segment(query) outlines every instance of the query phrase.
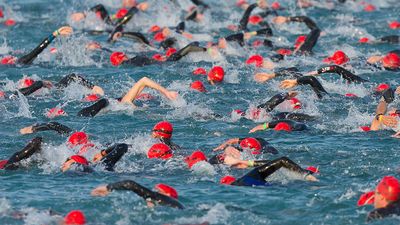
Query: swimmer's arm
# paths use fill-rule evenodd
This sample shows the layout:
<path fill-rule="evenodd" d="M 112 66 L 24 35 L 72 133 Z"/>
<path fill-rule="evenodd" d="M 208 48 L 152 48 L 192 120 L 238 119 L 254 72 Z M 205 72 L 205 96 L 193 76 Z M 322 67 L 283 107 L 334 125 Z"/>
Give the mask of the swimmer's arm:
<path fill-rule="evenodd" d="M 33 139 L 21 150 L 10 157 L 6 165 L 5 164 L 5 168 L 10 167 L 14 164 L 24 159 L 26 159 L 33 155 L 33 154 L 41 149 L 42 139 L 41 137 L 37 137 Z"/>
<path fill-rule="evenodd" d="M 257 108 L 262 108 L 266 110 L 267 112 L 271 112 L 275 107 L 285 101 L 289 97 L 289 93 L 280 93 L 274 96 L 269 100 L 265 103 L 258 105 Z"/>
<path fill-rule="evenodd" d="M 50 123 L 37 124 L 23 128 L 20 131 L 21 134 L 28 134 L 35 133 L 40 131 L 44 131 L 53 130 L 62 135 L 63 134 L 68 134 L 72 132 L 72 130 L 68 127 L 57 122 L 48 122 Z"/>
<path fill-rule="evenodd" d="M 20 92 L 25 96 L 27 96 L 42 88 L 43 86 L 44 88 L 44 82 L 42 81 L 35 81 L 31 86 L 24 88 L 19 89 Z"/>
<path fill-rule="evenodd" d="M 334 65 L 329 66 L 323 67 L 317 70 L 316 73 L 312 73 L 312 75 L 319 75 L 325 73 L 336 73 L 342 76 L 342 78 L 352 82 L 359 81 L 359 82 L 363 82 L 367 81 L 358 76 L 354 74 L 340 66 Z"/>
<path fill-rule="evenodd" d="M 224 159 L 224 164 L 232 166 L 238 168 L 242 168 L 257 167 L 263 165 L 268 162 L 270 161 L 268 160 L 241 160 L 228 155 Z"/>
<path fill-rule="evenodd" d="M 173 91 L 170 91 L 160 85 L 152 80 L 146 77 L 144 77 L 138 81 L 129 91 L 122 99 L 121 102 L 128 103 L 132 103 L 135 98 L 141 93 L 144 88 L 148 87 L 154 89 L 158 91 L 169 99 L 172 100 L 176 99 L 178 95 L 178 93 Z"/>
<path fill-rule="evenodd" d="M 319 29 L 315 22 L 308 17 L 306 16 L 296 16 L 294 17 L 287 17 L 287 22 L 301 22 L 305 23 L 305 24 L 310 30 Z"/>
<path fill-rule="evenodd" d="M 90 89 L 91 89 L 93 94 L 97 94 L 103 96 L 104 94 L 104 90 L 100 87 L 95 85 L 81 76 L 73 73 L 71 74 L 70 74 L 61 79 L 56 85 L 58 87 L 64 88 L 68 86 L 72 82 L 76 82 L 81 85 Z"/>
<path fill-rule="evenodd" d="M 110 184 L 107 185 L 107 190 L 110 192 L 116 190 L 128 190 L 134 192 L 146 200 L 149 198 L 151 198 L 153 194 L 153 191 L 150 190 L 131 180 L 124 180 L 126 181 L 122 181 Z"/>
<path fill-rule="evenodd" d="M 260 125 L 258 125 L 250 130 L 249 133 L 253 133 L 258 131 L 265 130 L 269 128 L 270 128 L 269 123 L 264 123 Z"/>
<path fill-rule="evenodd" d="M 73 31 L 71 27 L 67 26 L 63 26 L 65 27 L 62 27 L 53 32 L 50 36 L 45 39 L 33 50 L 28 54 L 18 59 L 17 62 L 19 64 L 31 64 L 36 57 L 59 35 L 66 36 L 70 35 L 72 32 Z"/>
<path fill-rule="evenodd" d="M 91 11 L 97 14 L 98 12 L 100 15 L 101 19 L 105 21 L 107 24 L 111 24 L 111 19 L 108 12 L 105 7 L 101 4 L 99 4 L 95 6 L 90 9 L 90 11 Z"/>
<path fill-rule="evenodd" d="M 324 93 L 328 93 L 326 91 L 321 84 L 315 77 L 309 76 L 304 76 L 299 78 L 291 80 L 285 80 L 281 82 L 280 87 L 283 88 L 292 88 L 298 85 L 306 85 L 306 84 L 310 85 L 316 94 L 317 94 L 318 98 L 322 98 L 322 94 Z"/>
<path fill-rule="evenodd" d="M 225 149 L 225 147 L 229 145 L 238 144 L 240 140 L 239 138 L 232 138 L 234 139 L 230 139 L 225 142 L 219 146 L 213 149 L 213 151 L 219 151 Z"/>
<path fill-rule="evenodd" d="M 239 30 L 247 30 L 247 26 L 249 18 L 252 12 L 258 5 L 259 4 L 255 3 L 248 6 L 239 23 Z"/>

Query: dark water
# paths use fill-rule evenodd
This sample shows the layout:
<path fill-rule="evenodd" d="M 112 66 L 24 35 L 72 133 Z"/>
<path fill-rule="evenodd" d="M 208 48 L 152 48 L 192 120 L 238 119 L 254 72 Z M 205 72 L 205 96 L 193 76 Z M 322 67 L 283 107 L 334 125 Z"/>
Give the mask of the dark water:
<path fill-rule="evenodd" d="M 58 53 L 54 55 L 47 48 L 31 66 L 19 68 L 1 66 L 0 79 L 6 84 L 0 89 L 7 92 L 15 90 L 18 81 L 24 76 L 55 81 L 72 72 L 83 74 L 90 80 L 103 87 L 108 97 L 118 97 L 144 75 L 181 94 L 179 100 L 171 103 L 154 92 L 148 91 L 158 97 L 154 101 L 138 103 L 142 107 L 134 110 L 113 105 L 110 112 L 91 119 L 75 117 L 76 113 L 87 104 L 79 100 L 88 92 L 76 85 L 59 92 L 42 93 L 33 97 L 0 100 L 0 158 L 6 158 L 25 145 L 34 135 L 20 136 L 19 129 L 34 123 L 50 121 L 45 116 L 45 110 L 59 105 L 70 115 L 54 119 L 76 130 L 88 132 L 96 144 L 123 142 L 133 145 L 112 173 L 100 170 L 88 175 L 60 174 L 59 168 L 66 157 L 73 153 L 64 145 L 66 138 L 49 132 L 42 134 L 46 143 L 42 152 L 27 162 L 27 169 L 0 172 L 0 224 L 54 224 L 56 219 L 43 212 L 48 208 L 64 214 L 76 208 L 85 212 L 89 224 L 179 224 L 208 222 L 212 224 L 363 224 L 370 207 L 357 208 L 356 203 L 360 194 L 373 188 L 381 177 L 387 175 L 397 176 L 399 167 L 398 140 L 390 137 L 393 131 L 361 132 L 358 127 L 370 124 L 378 99 L 370 94 L 377 83 L 386 82 L 395 86 L 399 84 L 398 73 L 373 70 L 364 66 L 365 57 L 395 49 L 399 45 L 361 45 L 356 42 L 361 36 L 376 37 L 400 33 L 387 27 L 388 22 L 399 19 L 400 2 L 388 1 L 372 1 L 379 9 L 374 12 L 363 12 L 362 6 L 352 3 L 337 6 L 332 10 L 323 8 L 297 9 L 292 1 L 279 1 L 288 8 L 289 15 L 307 15 L 315 20 L 324 33 L 314 50 L 316 55 L 309 57 L 289 57 L 280 67 L 296 66 L 305 73 L 323 66 L 322 59 L 340 49 L 349 54 L 354 73 L 373 82 L 359 85 L 349 85 L 334 75 L 327 75 L 319 79 L 330 95 L 320 101 L 308 88 L 299 87 L 299 98 L 303 105 L 302 112 L 317 116 L 317 121 L 307 123 L 310 129 L 304 132 L 280 133 L 269 131 L 257 133 L 253 136 L 264 137 L 276 147 L 282 156 L 287 156 L 304 167 L 311 165 L 318 166 L 321 172 L 318 183 L 305 182 L 286 172 L 279 173 L 270 180 L 276 185 L 262 188 L 219 186 L 219 178 L 228 174 L 239 176 L 247 171 L 213 166 L 204 163 L 189 171 L 182 159 L 197 148 L 212 156 L 212 149 L 229 138 L 248 136 L 248 131 L 257 124 L 270 118 L 255 121 L 230 115 L 233 109 L 248 110 L 279 92 L 279 79 L 263 84 L 254 83 L 252 77 L 256 70 L 242 63 L 248 56 L 258 52 L 267 57 L 273 54 L 267 49 L 245 49 L 234 47 L 223 57 L 212 61 L 205 55 L 193 55 L 178 63 L 138 68 L 117 68 L 110 66 L 107 53 L 94 53 L 83 50 L 86 43 L 92 40 L 105 43 L 107 35 L 91 36 L 81 32 L 82 24 L 74 24 L 75 32 L 71 37 L 54 40 L 51 47 L 57 47 Z M 17 21 L 17 25 L 12 27 L 1 26 L 2 43 L 0 53 L 6 55 L 29 51 L 58 27 L 70 23 L 68 15 L 101 2 L 112 11 L 117 11 L 118 1 L 70 1 L 20 0 L 0 2 Z M 186 207 L 185 211 L 163 207 L 147 208 L 143 200 L 132 193 L 124 192 L 113 193 L 107 198 L 93 198 L 89 192 L 98 185 L 118 181 L 123 179 L 132 179 L 148 187 L 161 183 L 170 184 L 178 190 L 180 200 Z M 234 1 L 205 1 L 214 6 L 202 24 L 187 23 L 188 30 L 204 43 L 223 27 L 239 22 L 242 12 L 234 6 Z M 155 141 L 150 138 L 152 125 L 162 120 L 168 120 L 174 124 L 174 141 L 185 148 L 172 160 L 165 162 L 146 159 L 145 152 Z M 171 7 L 168 1 L 150 1 L 150 12 L 135 16 L 128 29 L 146 32 L 153 24 L 172 26 L 180 21 L 181 14 Z M 190 73 L 199 66 L 207 68 L 221 64 L 227 72 L 224 83 L 215 87 L 206 84 L 207 93 L 197 93 L 189 89 L 190 82 L 199 79 L 206 83 L 205 77 L 196 77 Z M 279 46 L 291 46 L 298 35 L 309 32 L 302 24 L 288 24 L 274 28 L 274 43 Z M 130 55 L 147 50 L 126 40 L 113 45 L 104 44 L 107 48 L 125 51 Z M 29 213 L 24 220 L 15 220 L 9 215 L 16 210 Z M 398 218 L 388 218 L 375 224 L 399 224 Z M 361 97 L 356 99 L 346 98 L 342 95 L 348 91 Z M 93 20 L 83 26 L 91 28 L 99 27 Z M 222 114 L 222 119 L 211 118 L 212 113 Z M 184 7 L 189 6 L 188 1 L 181 1 Z M 222 34 L 228 34 L 228 29 L 221 29 Z M 275 110 L 285 110 L 284 106 Z M 392 106 L 399 104 L 397 99 Z"/>

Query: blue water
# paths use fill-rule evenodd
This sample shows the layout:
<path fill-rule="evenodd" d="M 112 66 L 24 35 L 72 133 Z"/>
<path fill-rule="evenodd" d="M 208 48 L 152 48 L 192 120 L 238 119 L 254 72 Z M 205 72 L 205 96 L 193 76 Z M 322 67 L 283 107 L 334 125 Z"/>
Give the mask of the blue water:
<path fill-rule="evenodd" d="M 279 79 L 263 84 L 254 83 L 252 75 L 259 71 L 242 63 L 251 54 L 273 55 L 268 49 L 244 49 L 234 46 L 229 53 L 215 61 L 204 55 L 193 55 L 178 63 L 138 68 L 117 68 L 110 66 L 107 53 L 87 52 L 83 48 L 88 41 L 94 40 L 113 50 L 123 50 L 131 56 L 147 50 L 127 40 L 120 41 L 113 45 L 106 44 L 107 35 L 91 36 L 78 30 L 83 27 L 97 28 L 95 20 L 83 24 L 74 24 L 75 32 L 71 37 L 58 39 L 50 45 L 59 51 L 54 56 L 47 48 L 30 67 L 0 67 L 0 78 L 5 84 L 0 89 L 8 93 L 15 90 L 18 81 L 24 76 L 55 81 L 72 72 L 82 74 L 91 81 L 103 87 L 108 97 L 119 97 L 141 77 L 147 76 L 180 93 L 180 98 L 172 103 L 150 90 L 157 98 L 149 102 L 138 103 L 141 107 L 135 110 L 113 106 L 110 112 L 89 119 L 76 117 L 76 112 L 89 104 L 79 101 L 87 92 L 76 85 L 61 91 L 42 92 L 34 96 L 0 100 L 0 158 L 7 158 L 26 144 L 34 135 L 20 136 L 19 129 L 32 124 L 50 121 L 45 116 L 46 109 L 61 105 L 68 115 L 54 120 L 77 130 L 82 130 L 90 134 L 92 141 L 97 144 L 123 142 L 133 145 L 117 165 L 116 172 L 97 171 L 87 175 L 62 174 L 59 169 L 62 163 L 73 152 L 65 146 L 66 138 L 50 132 L 42 133 L 45 143 L 42 152 L 27 161 L 26 169 L 0 172 L 0 224 L 55 224 L 58 219 L 45 213 L 48 208 L 64 214 L 74 209 L 80 209 L 86 214 L 88 224 L 190 224 L 206 222 L 213 224 L 364 224 L 370 207 L 357 208 L 356 203 L 361 193 L 373 189 L 381 177 L 387 175 L 398 176 L 399 163 L 398 139 L 391 138 L 393 131 L 361 132 L 358 127 L 370 124 L 377 102 L 376 97 L 369 95 L 376 83 L 387 82 L 394 86 L 399 84 L 398 73 L 372 70 L 364 66 L 365 57 L 395 49 L 400 46 L 387 44 L 375 45 L 361 45 L 356 42 L 361 37 L 380 37 L 400 32 L 387 28 L 388 21 L 399 20 L 400 3 L 396 0 L 368 1 L 376 5 L 378 10 L 374 12 L 364 12 L 361 5 L 354 3 L 339 4 L 331 12 L 323 2 L 320 7 L 298 10 L 292 1 L 287 0 L 279 2 L 288 9 L 288 15 L 309 15 L 324 32 L 314 50 L 315 55 L 311 57 L 291 57 L 278 66 L 296 66 L 302 71 L 307 72 L 323 66 L 322 59 L 340 49 L 350 56 L 355 74 L 372 81 L 368 84 L 349 85 L 338 79 L 338 75 L 328 75 L 318 78 L 331 95 L 320 100 L 306 87 L 295 88 L 300 92 L 298 99 L 303 102 L 302 112 L 317 116 L 317 121 L 308 122 L 309 131 L 287 133 L 268 131 L 251 135 L 266 138 L 279 150 L 281 156 L 287 156 L 304 167 L 312 165 L 320 168 L 319 182 L 311 183 L 299 180 L 292 174 L 283 171 L 272 177 L 273 186 L 261 188 L 222 186 L 218 180 L 225 175 L 241 176 L 247 171 L 200 164 L 189 172 L 182 158 L 198 148 L 212 156 L 212 149 L 229 138 L 247 136 L 250 129 L 264 120 L 239 119 L 231 114 L 232 109 L 248 110 L 279 92 Z M 18 1 L 0 1 L 7 15 L 18 21 L 14 27 L 1 26 L 0 54 L 5 55 L 29 51 L 58 27 L 70 23 L 68 14 L 83 10 L 101 2 L 111 11 L 117 11 L 119 1 L 103 1 L 22 0 Z M 150 188 L 159 183 L 166 183 L 176 188 L 186 209 L 180 210 L 165 207 L 147 208 L 144 201 L 133 193 L 116 192 L 105 198 L 90 197 L 90 191 L 99 185 L 123 180 L 131 179 Z M 243 12 L 234 6 L 234 1 L 208 1 L 213 7 L 202 24 L 187 23 L 188 30 L 204 43 L 219 31 L 228 35 L 227 24 L 237 24 Z M 174 126 L 173 141 L 185 148 L 174 159 L 164 162 L 146 159 L 145 152 L 155 142 L 150 136 L 152 127 L 160 120 L 169 120 Z M 172 26 L 178 23 L 181 15 L 164 1 L 152 0 L 149 12 L 136 15 L 126 29 L 146 32 L 151 25 Z M 206 84 L 207 93 L 192 92 L 189 88 L 190 82 L 199 79 L 206 83 L 205 77 L 196 77 L 190 73 L 199 66 L 209 69 L 214 65 L 222 65 L 226 71 L 225 83 L 214 87 Z M 291 46 L 298 35 L 309 32 L 301 23 L 273 27 L 276 45 Z M 399 224 L 399 219 L 395 217 L 373 222 L 371 224 Z M 27 212 L 27 217 L 18 221 L 11 216 L 16 211 Z M 342 95 L 348 91 L 361 97 L 356 99 L 346 98 Z M 220 120 L 209 117 L 213 113 L 224 115 Z M 190 6 L 189 1 L 181 1 L 182 7 Z M 279 156 L 264 156 L 271 159 Z M 392 105 L 399 105 L 397 99 Z M 284 110 L 283 106 L 275 110 Z"/>

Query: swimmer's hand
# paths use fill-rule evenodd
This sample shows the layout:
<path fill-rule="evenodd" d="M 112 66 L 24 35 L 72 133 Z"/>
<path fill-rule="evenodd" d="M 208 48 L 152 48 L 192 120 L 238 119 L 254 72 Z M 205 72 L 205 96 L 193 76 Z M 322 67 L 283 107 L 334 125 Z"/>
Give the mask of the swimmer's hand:
<path fill-rule="evenodd" d="M 176 100 L 179 95 L 178 92 L 174 91 L 167 91 L 165 94 L 166 97 L 170 100 Z"/>
<path fill-rule="evenodd" d="M 21 129 L 20 128 L 20 133 L 24 135 L 25 134 L 29 134 L 33 133 L 33 127 L 31 126 L 27 126 L 29 127 L 25 127 Z"/>
<path fill-rule="evenodd" d="M 275 77 L 275 74 L 273 73 L 270 74 L 266 73 L 257 73 L 254 77 L 255 81 L 261 83 L 263 83 Z"/>
<path fill-rule="evenodd" d="M 73 30 L 72 27 L 68 26 L 63 26 L 65 27 L 61 27 L 57 30 L 53 32 L 53 35 L 56 36 L 60 35 L 63 36 L 70 36 L 68 35 L 72 34 Z"/>
<path fill-rule="evenodd" d="M 100 161 L 103 157 L 102 153 L 100 152 L 101 153 L 96 153 L 93 158 L 93 162 L 97 162 Z"/>
<path fill-rule="evenodd" d="M 94 50 L 102 48 L 101 47 L 101 45 L 99 43 L 95 42 L 91 42 L 86 45 L 86 49 L 90 50 Z"/>
<path fill-rule="evenodd" d="M 92 93 L 95 94 L 103 96 L 104 95 L 104 91 L 101 87 L 97 86 L 94 86 L 92 89 Z"/>
<path fill-rule="evenodd" d="M 283 16 L 278 16 L 276 17 L 275 17 L 272 21 L 277 24 L 282 24 L 287 22 L 288 20 L 288 18 Z"/>
<path fill-rule="evenodd" d="M 149 8 L 149 4 L 147 2 L 143 2 L 141 3 L 136 6 L 139 10 L 144 11 L 145 11 Z"/>
<path fill-rule="evenodd" d="M 305 180 L 313 182 L 315 182 L 319 181 L 317 178 L 310 174 L 309 174 L 305 176 Z"/>
<path fill-rule="evenodd" d="M 81 12 L 76 13 L 71 14 L 71 16 L 70 16 L 73 21 L 77 22 L 83 20 L 85 18 L 85 14 Z"/>
<path fill-rule="evenodd" d="M 107 186 L 100 186 L 92 190 L 91 195 L 94 196 L 98 196 L 102 197 L 106 196 L 110 193 L 107 188 Z"/>
<path fill-rule="evenodd" d="M 396 118 L 391 116 L 382 116 L 382 122 L 385 126 L 392 127 L 392 128 L 397 126 L 398 124 L 398 122 Z"/>
<path fill-rule="evenodd" d="M 284 88 L 286 89 L 295 87 L 297 85 L 297 81 L 296 79 L 293 79 L 289 80 L 285 80 L 280 83 L 280 88 Z"/>
<path fill-rule="evenodd" d="M 264 127 L 264 125 L 262 124 L 260 125 L 259 125 L 250 130 L 249 133 L 253 133 L 258 131 L 265 130 Z"/>
<path fill-rule="evenodd" d="M 258 0 L 257 3 L 259 8 L 264 9 L 268 8 L 268 4 L 266 0 Z"/>

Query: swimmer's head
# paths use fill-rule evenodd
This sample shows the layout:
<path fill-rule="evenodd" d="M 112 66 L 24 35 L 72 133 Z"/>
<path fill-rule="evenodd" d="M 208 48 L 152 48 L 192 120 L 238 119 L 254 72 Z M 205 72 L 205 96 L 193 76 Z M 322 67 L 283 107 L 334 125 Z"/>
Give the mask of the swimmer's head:
<path fill-rule="evenodd" d="M 70 157 L 63 163 L 63 164 L 61 168 L 62 172 L 68 171 L 69 170 L 74 167 L 76 168 L 74 169 L 80 170 L 83 172 L 87 171 L 86 169 L 89 165 L 89 163 L 85 157 L 78 155 L 74 155 Z"/>
<path fill-rule="evenodd" d="M 263 20 L 263 18 L 261 16 L 257 15 L 253 15 L 251 16 L 250 16 L 248 20 L 249 24 L 257 25 L 258 24 L 262 22 Z"/>
<path fill-rule="evenodd" d="M 172 187 L 168 185 L 160 183 L 160 184 L 155 185 L 155 189 L 161 194 L 177 199 L 178 199 L 178 192 Z"/>
<path fill-rule="evenodd" d="M 236 178 L 232 176 L 227 175 L 227 176 L 222 177 L 220 181 L 220 184 L 231 185 L 235 180 L 236 182 Z"/>
<path fill-rule="evenodd" d="M 385 91 L 390 88 L 390 85 L 389 85 L 385 83 L 383 83 L 379 84 L 375 89 L 375 92 L 381 92 Z"/>
<path fill-rule="evenodd" d="M 69 137 L 68 142 L 72 147 L 79 145 L 87 144 L 88 142 L 88 135 L 84 132 L 75 132 Z"/>
<path fill-rule="evenodd" d="M 165 138 L 170 139 L 172 136 L 173 131 L 173 127 L 171 123 L 167 121 L 162 121 L 158 123 L 153 127 L 152 134 L 152 136 L 155 138 Z"/>
<path fill-rule="evenodd" d="M 165 54 L 167 56 L 165 57 L 169 57 L 178 51 L 174 48 L 168 48 Z"/>
<path fill-rule="evenodd" d="M 293 109 L 300 109 L 301 107 L 301 102 L 296 98 L 294 97 L 290 99 L 290 101 L 293 107 Z"/>
<path fill-rule="evenodd" d="M 203 68 L 196 68 L 193 72 L 194 75 L 207 75 L 207 71 Z"/>
<path fill-rule="evenodd" d="M 223 68 L 219 66 L 215 66 L 209 71 L 208 76 L 208 80 L 211 84 L 218 83 L 222 82 L 224 78 L 225 73 Z"/>
<path fill-rule="evenodd" d="M 398 180 L 395 177 L 391 176 L 385 176 L 380 182 L 377 186 L 375 190 L 375 195 L 374 204 L 375 208 L 380 208 L 385 207 L 389 204 L 396 201 L 400 198 L 400 184 Z"/>
<path fill-rule="evenodd" d="M 201 81 L 197 80 L 197 81 L 192 82 L 190 86 L 191 89 L 196 90 L 200 92 L 206 92 L 206 90 L 203 83 Z"/>
<path fill-rule="evenodd" d="M 155 144 L 149 149 L 147 154 L 148 158 L 152 158 L 165 159 L 163 160 L 169 159 L 173 157 L 173 153 L 169 146 L 165 144 L 161 143 L 157 143 L 159 144 Z"/>
<path fill-rule="evenodd" d="M 241 141 L 240 143 L 240 147 L 243 149 L 250 149 L 252 154 L 260 154 L 261 152 L 262 147 L 260 143 L 257 139 L 253 138 L 249 137 L 251 138 L 246 138 Z"/>
<path fill-rule="evenodd" d="M 246 61 L 246 64 L 250 65 L 251 64 L 255 64 L 257 68 L 258 67 L 262 67 L 263 63 L 263 61 L 264 61 L 262 56 L 260 55 L 254 55 L 250 56 Z"/>
<path fill-rule="evenodd" d="M 333 63 L 337 65 L 341 65 L 348 62 L 349 60 L 348 56 L 342 51 L 338 50 L 340 51 L 336 51 L 332 56 L 328 57 L 323 60 L 326 63 Z"/>
<path fill-rule="evenodd" d="M 279 131 L 284 131 L 291 132 L 292 130 L 291 126 L 288 123 L 284 122 L 279 122 L 274 128 L 274 130 Z"/>
<path fill-rule="evenodd" d="M 303 36 L 299 36 L 296 40 L 294 46 L 296 49 L 300 47 L 300 46 L 304 44 L 305 41 L 307 36 L 301 35 Z"/>
<path fill-rule="evenodd" d="M 185 158 L 185 161 L 190 169 L 192 168 L 192 166 L 201 161 L 207 161 L 207 159 L 205 155 L 202 151 L 196 151 L 194 152 L 189 156 Z"/>
<path fill-rule="evenodd" d="M 119 9 L 115 15 L 116 18 L 119 19 L 123 18 L 128 12 L 129 11 L 125 8 L 120 8 L 122 9 Z"/>
<path fill-rule="evenodd" d="M 382 60 L 382 64 L 385 68 L 394 69 L 398 69 L 400 66 L 400 56 L 394 53 L 389 53 L 383 57 Z"/>
<path fill-rule="evenodd" d="M 12 65 L 16 63 L 17 59 L 16 57 L 12 56 L 7 56 L 3 57 L 0 61 L 0 63 L 3 65 Z"/>
<path fill-rule="evenodd" d="M 74 211 L 70 211 L 64 218 L 64 225 L 82 225 L 86 223 L 86 219 L 84 213 L 79 210 L 72 210 Z"/>
<path fill-rule="evenodd" d="M 113 52 L 110 57 L 110 61 L 112 65 L 117 66 L 118 66 L 124 62 L 125 61 L 129 59 L 123 52 Z"/>

